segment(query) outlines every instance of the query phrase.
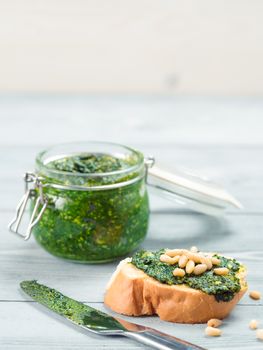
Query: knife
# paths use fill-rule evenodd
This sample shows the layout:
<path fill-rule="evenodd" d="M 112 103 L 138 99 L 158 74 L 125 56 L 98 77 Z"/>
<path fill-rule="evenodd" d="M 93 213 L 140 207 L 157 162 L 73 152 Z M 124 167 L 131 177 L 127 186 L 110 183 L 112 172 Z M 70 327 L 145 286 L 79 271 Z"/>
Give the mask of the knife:
<path fill-rule="evenodd" d="M 22 290 L 34 300 L 56 313 L 62 316 L 71 322 L 87 330 L 100 335 L 111 335 L 124 336 L 135 340 L 146 345 L 156 349 L 165 350 L 175 349 L 182 350 L 198 350 L 205 349 L 198 346 L 148 327 L 129 322 L 116 317 L 114 317 L 68 297 L 54 289 L 38 283 L 38 282 L 34 280 L 32 281 L 24 281 L 20 283 Z"/>

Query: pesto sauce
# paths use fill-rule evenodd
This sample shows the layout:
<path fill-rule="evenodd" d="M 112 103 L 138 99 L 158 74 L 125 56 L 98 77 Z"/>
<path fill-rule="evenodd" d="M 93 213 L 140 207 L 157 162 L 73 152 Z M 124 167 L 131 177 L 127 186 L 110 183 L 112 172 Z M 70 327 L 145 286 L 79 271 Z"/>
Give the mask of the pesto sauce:
<path fill-rule="evenodd" d="M 169 265 L 160 261 L 160 255 L 164 253 L 164 249 L 161 250 L 156 252 L 147 251 L 143 250 L 135 254 L 132 258 L 132 263 L 138 268 L 144 271 L 148 275 L 163 283 L 170 285 L 176 285 L 185 284 L 192 288 L 200 290 L 208 294 L 214 295 L 217 301 L 228 301 L 232 300 L 235 294 L 240 291 L 241 287 L 239 279 L 236 275 L 241 266 L 235 259 L 230 259 L 217 255 L 213 255 L 219 258 L 221 262 L 218 267 L 227 267 L 229 271 L 228 275 L 222 276 L 214 274 L 213 271 L 214 267 L 210 270 L 205 272 L 201 275 L 188 274 L 183 277 L 177 277 L 173 276 L 173 271 L 179 264 Z"/>
<path fill-rule="evenodd" d="M 38 283 L 38 282 L 34 280 L 32 281 L 23 281 L 20 283 L 21 289 L 39 303 L 47 307 L 51 310 L 57 313 L 75 323 L 82 326 L 86 326 L 90 329 L 95 331 L 108 330 L 110 329 L 115 330 L 126 330 L 117 320 L 110 316 L 102 312 L 82 303 L 68 297 L 64 295 L 58 291 L 54 289 Z"/>
<path fill-rule="evenodd" d="M 126 254 L 137 247 L 143 240 L 147 232 L 149 213 L 148 195 L 145 186 L 145 179 L 143 178 L 134 183 L 113 189 L 108 189 L 96 191 L 64 190 L 50 187 L 44 187 L 44 193 L 48 200 L 48 205 L 40 221 L 34 228 L 33 232 L 37 242 L 49 252 L 54 255 L 79 262 L 100 262 L 109 261 Z M 134 171 L 115 173 L 114 172 L 127 169 L 136 164 L 136 159 L 130 157 L 126 159 L 120 159 L 104 154 L 90 154 L 83 154 L 54 160 L 45 165 L 47 169 L 59 170 L 59 176 L 55 177 L 48 176 L 40 168 L 39 175 L 43 177 L 43 184 L 54 183 L 66 185 L 93 186 L 124 182 L 132 179 L 138 176 L 138 172 Z M 82 174 L 95 174 L 100 175 L 89 177 L 82 176 Z M 72 174 L 69 181 L 68 173 Z"/>
<path fill-rule="evenodd" d="M 48 169 L 54 169 L 65 172 L 76 173 L 88 174 L 93 173 L 104 173 L 116 171 L 124 169 L 128 167 L 131 162 L 130 158 L 128 162 L 122 159 L 118 158 L 105 154 L 98 153 L 96 154 L 85 153 L 80 155 L 71 157 L 66 157 L 58 159 L 47 164 Z"/>

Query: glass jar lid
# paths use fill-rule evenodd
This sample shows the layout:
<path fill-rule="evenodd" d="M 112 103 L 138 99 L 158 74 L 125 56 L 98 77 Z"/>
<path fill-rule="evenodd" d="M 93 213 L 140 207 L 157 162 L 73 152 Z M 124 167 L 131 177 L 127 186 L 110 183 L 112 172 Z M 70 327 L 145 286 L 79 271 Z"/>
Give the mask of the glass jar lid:
<path fill-rule="evenodd" d="M 222 187 L 190 171 L 174 170 L 170 172 L 164 170 L 155 165 L 153 165 L 148 171 L 148 185 L 150 186 L 151 190 L 164 197 L 172 200 L 195 211 L 201 212 L 210 215 L 218 216 L 223 215 L 224 211 L 227 207 L 234 207 L 238 209 L 242 208 L 241 203 L 230 194 Z"/>

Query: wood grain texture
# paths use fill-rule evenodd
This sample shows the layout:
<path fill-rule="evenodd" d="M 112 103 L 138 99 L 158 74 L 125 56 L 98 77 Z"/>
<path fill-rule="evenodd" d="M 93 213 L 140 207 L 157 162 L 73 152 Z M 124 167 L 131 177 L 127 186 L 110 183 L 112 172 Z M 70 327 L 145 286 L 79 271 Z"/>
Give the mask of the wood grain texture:
<path fill-rule="evenodd" d="M 170 98 L 57 96 L 22 96 L 18 97 L 0 96 L 0 199 L 0 281 L 0 348 L 9 350 L 76 349 L 139 349 L 144 347 L 127 339 L 97 337 L 86 334 L 54 317 L 24 297 L 19 288 L 19 282 L 24 279 L 36 279 L 60 290 L 70 296 L 103 310 L 102 300 L 105 286 L 117 262 L 100 265 L 87 265 L 75 264 L 58 259 L 43 251 L 32 238 L 27 243 L 7 231 L 7 224 L 12 216 L 14 208 L 23 190 L 21 176 L 25 170 L 32 169 L 36 152 L 53 143 L 90 139 L 102 139 L 129 144 L 142 150 L 147 154 L 154 154 L 158 160 L 172 170 L 181 166 L 192 168 L 213 178 L 224 185 L 243 202 L 245 209 L 239 212 L 229 209 L 225 218 L 220 220 L 191 212 L 161 198 L 151 195 L 151 218 L 148 236 L 142 246 L 148 249 L 156 249 L 166 246 L 188 247 L 196 245 L 205 250 L 217 250 L 241 260 L 249 269 L 248 281 L 251 289 L 262 290 L 263 252 L 263 223 L 262 188 L 263 168 L 261 160 L 263 149 L 262 128 L 263 103 L 260 99 Z M 255 333 L 247 327 L 252 318 L 260 319 L 263 327 L 262 301 L 253 301 L 246 295 L 228 319 L 224 321 L 222 338 L 212 339 L 205 337 L 203 325 L 188 326 L 162 322 L 156 317 L 131 319 L 136 322 L 147 325 L 211 349 L 261 349 L 263 344 L 255 339 Z"/>
<path fill-rule="evenodd" d="M 196 145 L 219 145 L 223 148 L 229 145 L 262 145 L 262 122 L 263 100 L 259 98 L 190 97 L 142 96 L 113 96 L 101 95 L 97 96 L 61 95 L 32 95 L 22 96 L 0 95 L 0 118 L 1 122 L 0 136 L 0 145 L 15 146 L 31 145 L 33 152 L 35 146 L 44 147 L 54 143 L 96 139 L 109 140 L 142 147 L 155 146 L 165 153 L 170 147 L 174 145 L 174 154 L 183 145 L 191 146 Z"/>
<path fill-rule="evenodd" d="M 0 305 L 2 311 L 4 315 L 3 320 L 5 324 L 6 333 L 1 337 L 3 349 L 27 350 L 44 349 L 58 350 L 59 349 L 73 350 L 82 349 L 105 349 L 109 350 L 122 349 L 147 349 L 144 346 L 124 338 L 95 336 L 80 329 L 66 322 L 61 318 L 47 311 L 42 307 L 35 303 L 19 302 L 13 302 Z M 263 306 L 254 307 L 238 305 L 230 317 L 227 318 L 221 328 L 223 333 L 222 337 L 216 339 L 207 337 L 204 334 L 205 325 L 190 325 L 174 324 L 166 322 L 160 322 L 157 317 L 138 317 L 134 318 L 122 316 L 127 320 L 140 324 L 154 328 L 158 328 L 159 330 L 195 343 L 200 344 L 206 348 L 216 350 L 228 348 L 226 344 L 231 344 L 231 349 L 262 349 L 262 344 L 255 339 L 255 331 L 251 331 L 248 326 L 251 318 L 260 319 L 263 311 Z M 91 306 L 114 315 L 116 315 L 102 305 L 97 303 L 87 303 Z M 14 334 L 15 333 L 16 340 L 14 343 Z"/>

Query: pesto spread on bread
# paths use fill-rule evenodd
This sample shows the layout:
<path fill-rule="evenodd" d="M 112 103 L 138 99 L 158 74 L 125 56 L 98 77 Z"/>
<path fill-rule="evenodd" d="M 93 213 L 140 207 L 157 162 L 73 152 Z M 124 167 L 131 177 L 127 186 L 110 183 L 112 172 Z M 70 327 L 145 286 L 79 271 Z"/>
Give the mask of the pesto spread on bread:
<path fill-rule="evenodd" d="M 233 299 L 236 293 L 240 291 L 241 287 L 239 273 L 244 269 L 242 265 L 234 259 L 224 257 L 218 254 L 212 253 L 205 253 L 182 249 L 175 249 L 173 250 L 163 249 L 155 252 L 153 251 L 142 250 L 134 254 L 131 263 L 139 269 L 143 271 L 149 276 L 157 280 L 162 283 L 170 285 L 181 285 L 183 284 L 208 294 L 213 295 L 218 302 L 222 301 L 227 302 Z"/>

